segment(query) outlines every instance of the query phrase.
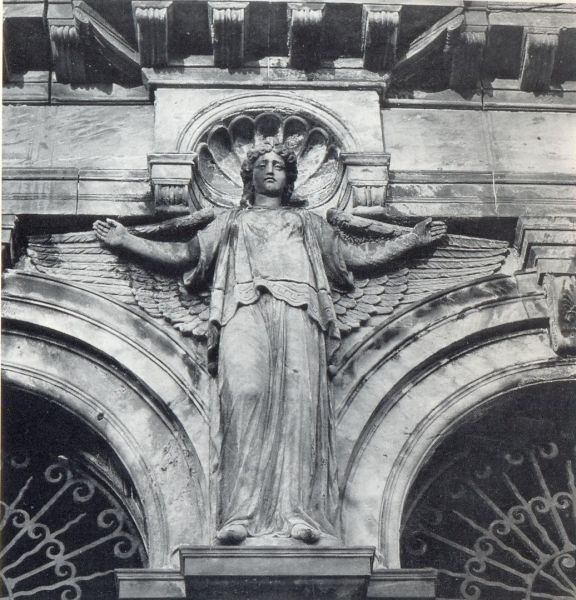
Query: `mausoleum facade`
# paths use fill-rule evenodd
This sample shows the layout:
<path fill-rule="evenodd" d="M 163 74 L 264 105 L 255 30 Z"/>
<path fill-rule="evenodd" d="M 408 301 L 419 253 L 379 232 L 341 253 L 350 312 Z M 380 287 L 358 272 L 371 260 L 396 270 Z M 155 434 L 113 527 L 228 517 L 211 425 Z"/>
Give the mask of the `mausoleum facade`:
<path fill-rule="evenodd" d="M 320 2 L 163 0 L 5 0 L 4 5 L 2 288 L 2 598 L 172 600 L 188 598 L 512 599 L 576 598 L 576 9 L 568 3 L 462 0 L 386 0 L 372 4 L 345 0 Z M 332 313 L 323 320 L 309 303 L 283 298 L 311 314 L 326 340 L 338 338 L 317 381 L 331 400 L 316 417 L 330 439 L 330 452 L 313 446 L 316 479 L 337 472 L 334 530 L 306 543 L 288 535 L 250 535 L 237 546 L 218 541 L 218 445 L 227 444 L 227 416 L 214 423 L 224 375 L 211 367 L 212 325 L 221 331 L 228 325 L 214 319 L 214 304 L 230 296 L 229 278 L 223 288 L 206 265 L 206 288 L 189 288 L 180 274 L 151 268 L 121 249 L 107 247 L 92 230 L 93 222 L 114 219 L 135 237 L 156 243 L 186 244 L 196 235 L 204 252 L 209 227 L 227 218 L 220 255 L 231 248 L 237 275 L 244 259 L 238 247 L 244 211 L 241 167 L 253 146 L 291 151 L 299 164 L 293 190 L 311 268 L 310 285 Z M 264 285 L 276 299 L 287 291 L 256 282 L 258 300 L 237 301 L 257 305 Z M 325 227 L 335 234 L 328 249 Z M 443 234 L 437 241 L 425 226 Z"/>

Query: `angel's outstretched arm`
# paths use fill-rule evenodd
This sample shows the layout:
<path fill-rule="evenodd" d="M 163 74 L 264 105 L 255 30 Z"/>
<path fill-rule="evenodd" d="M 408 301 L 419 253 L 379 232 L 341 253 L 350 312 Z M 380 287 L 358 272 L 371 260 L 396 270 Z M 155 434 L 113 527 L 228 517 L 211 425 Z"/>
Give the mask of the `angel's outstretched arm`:
<path fill-rule="evenodd" d="M 446 235 L 446 225 L 442 222 L 429 218 L 415 225 L 413 230 L 398 237 L 387 241 L 367 242 L 360 244 L 346 244 L 344 248 L 344 259 L 349 269 L 354 270 L 380 266 L 398 258 L 409 251 L 435 243 Z"/>
<path fill-rule="evenodd" d="M 198 241 L 189 243 L 161 242 L 143 239 L 130 233 L 122 224 L 112 219 L 106 219 L 106 221 L 99 220 L 93 223 L 93 228 L 99 240 L 109 247 L 127 250 L 139 257 L 153 261 L 157 264 L 174 268 L 189 269 L 194 267 L 198 262 L 200 251 Z"/>

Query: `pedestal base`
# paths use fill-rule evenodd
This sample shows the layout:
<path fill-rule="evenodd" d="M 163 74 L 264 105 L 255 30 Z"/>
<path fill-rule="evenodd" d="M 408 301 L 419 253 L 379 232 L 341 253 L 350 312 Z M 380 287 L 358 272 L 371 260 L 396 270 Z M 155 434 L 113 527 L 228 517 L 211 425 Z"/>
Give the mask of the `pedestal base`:
<path fill-rule="evenodd" d="M 310 546 L 243 546 L 237 547 L 216 546 L 212 547 L 186 547 L 180 549 L 180 570 L 117 570 L 118 594 L 119 600 L 297 600 L 363 600 L 404 599 L 421 600 L 435 598 L 435 572 L 431 570 L 389 570 L 373 572 L 374 547 Z"/>
<path fill-rule="evenodd" d="M 374 551 L 372 547 L 311 547 L 287 548 L 272 547 L 206 548 L 185 548 L 181 550 L 181 561 L 188 597 L 206 600 L 220 600 L 244 598 L 248 600 L 300 600 L 308 597 L 320 600 L 326 599 L 361 600 L 365 597 L 372 570 Z"/>

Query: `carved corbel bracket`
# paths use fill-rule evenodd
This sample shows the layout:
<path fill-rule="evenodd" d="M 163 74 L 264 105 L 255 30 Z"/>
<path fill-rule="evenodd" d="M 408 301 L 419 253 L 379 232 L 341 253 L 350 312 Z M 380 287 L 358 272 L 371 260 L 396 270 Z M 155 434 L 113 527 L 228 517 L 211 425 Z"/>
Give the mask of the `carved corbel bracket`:
<path fill-rule="evenodd" d="M 47 18 L 53 66 L 56 78 L 59 83 L 86 83 L 87 77 L 85 58 L 85 49 L 81 33 L 74 18 L 72 2 L 68 4 L 51 5 L 48 11 Z"/>
<path fill-rule="evenodd" d="M 344 166 L 344 192 L 342 204 L 347 204 L 351 199 L 353 207 L 362 206 L 383 206 L 386 200 L 388 180 L 388 171 L 390 156 L 384 153 L 345 153 L 341 155 Z"/>
<path fill-rule="evenodd" d="M 453 27 L 448 29 L 444 51 L 445 58 L 449 58 L 448 68 L 449 82 L 449 88 L 456 90 L 467 90 L 474 89 L 479 85 L 481 76 L 481 69 L 487 36 L 488 24 L 486 12 L 470 10 L 464 13 L 460 24 L 456 21 Z"/>
<path fill-rule="evenodd" d="M 549 329 L 552 348 L 557 354 L 576 354 L 576 275 L 559 275 L 545 274 L 543 284 L 545 290 L 550 319 Z"/>
<path fill-rule="evenodd" d="M 363 8 L 362 27 L 362 47 L 364 68 L 375 71 L 390 70 L 396 61 L 397 51 L 397 44 L 401 9 L 401 5 L 380 5 L 364 4 Z"/>
<path fill-rule="evenodd" d="M 325 3 L 289 3 L 288 7 L 289 29 L 288 39 L 290 66 L 297 69 L 313 68 L 319 64 L 321 56 L 320 54 L 322 41 L 322 27 L 325 11 Z"/>
<path fill-rule="evenodd" d="M 148 166 L 155 204 L 156 212 L 162 213 L 171 212 L 181 213 L 196 209 L 191 198 L 191 186 L 194 174 L 194 163 L 197 157 L 195 153 L 179 154 L 148 154 Z"/>
<path fill-rule="evenodd" d="M 16 263 L 19 244 L 19 221 L 17 216 L 13 215 L 3 215 L 2 220 L 2 253 L 1 257 L 2 263 L 2 270 L 10 268 Z"/>
<path fill-rule="evenodd" d="M 550 322 L 549 329 L 552 348 L 559 354 L 576 354 L 576 217 L 520 218 L 517 229 L 515 245 L 518 250 L 523 269 L 536 269 L 539 284 L 543 287 L 546 294 Z"/>
<path fill-rule="evenodd" d="M 132 2 L 132 9 L 138 44 L 141 66 L 146 67 L 160 67 L 168 65 L 168 38 L 172 4 L 172 0 L 137 0 Z"/>
<path fill-rule="evenodd" d="M 521 90 L 530 92 L 534 92 L 546 90 L 550 84 L 554 68 L 559 39 L 559 32 L 554 30 L 547 29 L 525 28 L 523 35 L 523 44 L 521 64 L 520 85 Z"/>
<path fill-rule="evenodd" d="M 449 83 L 450 88 L 455 90 L 468 89 L 473 89 L 477 87 L 480 81 L 482 60 L 486 41 L 486 32 L 487 28 L 467 28 L 459 32 L 458 39 L 453 52 L 451 61 Z"/>
<path fill-rule="evenodd" d="M 247 25 L 248 2 L 208 2 L 209 9 L 210 27 L 212 39 L 214 62 L 215 66 L 223 68 L 236 68 L 242 66 L 244 59 L 244 51 L 245 33 Z"/>

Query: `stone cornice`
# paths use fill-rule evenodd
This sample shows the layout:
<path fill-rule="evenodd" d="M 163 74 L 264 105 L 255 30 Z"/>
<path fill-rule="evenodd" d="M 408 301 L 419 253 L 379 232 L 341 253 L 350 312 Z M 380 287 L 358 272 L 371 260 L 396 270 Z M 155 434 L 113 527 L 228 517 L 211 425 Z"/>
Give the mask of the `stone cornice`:
<path fill-rule="evenodd" d="M 530 97 L 574 78 L 569 54 L 576 26 L 576 7 L 572 5 L 519 5 L 513 2 L 495 3 L 429 0 L 408 0 L 373 3 L 350 0 L 333 0 L 323 3 L 288 3 L 283 11 L 279 2 L 243 1 L 135 0 L 130 4 L 132 13 L 122 18 L 104 7 L 96 10 L 82 0 L 49 0 L 46 17 L 37 2 L 6 2 L 4 10 L 5 58 L 4 70 L 9 82 L 24 71 L 40 70 L 37 65 L 47 62 L 45 48 L 51 43 L 51 69 L 60 85 L 111 83 L 134 86 L 142 81 L 142 68 L 165 67 L 180 70 L 196 59 L 217 70 L 241 70 L 225 81 L 228 86 L 234 78 L 241 85 L 254 85 L 273 64 L 268 62 L 255 73 L 241 74 L 256 61 L 274 57 L 285 57 L 289 67 L 303 76 L 291 78 L 294 86 L 323 79 L 322 68 L 333 71 L 333 81 L 371 81 L 371 75 L 378 75 L 382 84 L 405 90 L 452 89 L 467 97 L 479 86 L 481 72 L 498 79 L 517 71 L 517 91 Z M 21 19 L 27 19 L 39 32 L 34 38 L 34 60 L 29 51 L 24 65 L 21 51 L 29 40 L 22 38 Z M 197 87 L 203 79 L 215 79 L 206 73 L 182 74 L 180 85 Z M 345 74 L 336 62 L 351 59 L 360 62 L 354 77 Z M 421 35 L 410 40 L 411 20 L 415 18 L 427 27 Z M 291 75 L 280 71 L 264 84 L 275 85 L 274 80 L 290 81 Z M 507 41 L 519 37 L 524 40 L 520 47 Z M 159 81 L 159 85 L 174 85 L 173 81 Z M 270 27 L 270 35 L 263 39 L 262 33 Z M 150 82 L 150 73 L 143 76 Z"/>

